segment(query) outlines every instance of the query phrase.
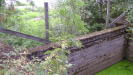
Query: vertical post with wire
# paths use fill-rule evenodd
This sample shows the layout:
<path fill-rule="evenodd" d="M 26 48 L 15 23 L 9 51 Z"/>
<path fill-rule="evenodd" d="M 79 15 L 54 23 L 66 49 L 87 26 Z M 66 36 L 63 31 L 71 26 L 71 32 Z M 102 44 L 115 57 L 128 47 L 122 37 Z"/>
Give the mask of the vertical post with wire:
<path fill-rule="evenodd" d="M 110 15 L 111 5 L 111 1 L 109 0 L 107 0 L 107 9 L 106 22 L 106 28 L 110 28 L 109 22 L 110 20 Z"/>
<path fill-rule="evenodd" d="M 48 7 L 48 2 L 44 2 L 45 14 L 45 39 L 49 41 L 49 15 L 48 10 L 49 12 Z"/>

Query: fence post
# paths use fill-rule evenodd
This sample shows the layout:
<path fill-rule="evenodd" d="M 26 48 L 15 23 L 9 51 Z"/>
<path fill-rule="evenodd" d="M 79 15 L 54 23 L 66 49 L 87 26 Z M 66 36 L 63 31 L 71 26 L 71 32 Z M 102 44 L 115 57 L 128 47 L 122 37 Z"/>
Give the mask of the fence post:
<path fill-rule="evenodd" d="M 49 20 L 48 7 L 48 2 L 44 2 L 45 14 L 45 39 L 49 41 Z"/>
<path fill-rule="evenodd" d="M 110 20 L 110 15 L 111 5 L 111 1 L 109 0 L 107 0 L 107 9 L 106 22 L 106 28 L 110 28 L 109 22 Z"/>

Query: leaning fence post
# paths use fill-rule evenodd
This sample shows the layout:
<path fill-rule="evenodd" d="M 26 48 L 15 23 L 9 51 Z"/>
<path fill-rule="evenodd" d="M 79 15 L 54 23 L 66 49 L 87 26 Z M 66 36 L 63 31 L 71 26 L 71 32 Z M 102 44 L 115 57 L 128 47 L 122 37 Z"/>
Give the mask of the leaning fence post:
<path fill-rule="evenodd" d="M 49 41 L 49 20 L 48 7 L 48 2 L 44 2 L 45 14 L 45 39 Z"/>

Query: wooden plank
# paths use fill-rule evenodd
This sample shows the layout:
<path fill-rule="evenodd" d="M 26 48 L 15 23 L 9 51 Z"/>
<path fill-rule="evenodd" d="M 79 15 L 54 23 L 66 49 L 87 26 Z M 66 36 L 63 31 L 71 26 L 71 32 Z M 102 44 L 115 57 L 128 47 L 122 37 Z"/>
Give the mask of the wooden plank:
<path fill-rule="evenodd" d="M 51 41 L 48 41 L 48 40 L 37 37 L 29 35 L 22 33 L 10 30 L 0 27 L 0 32 L 7 34 L 13 35 L 24 38 L 33 40 L 44 43 L 49 43 Z"/>

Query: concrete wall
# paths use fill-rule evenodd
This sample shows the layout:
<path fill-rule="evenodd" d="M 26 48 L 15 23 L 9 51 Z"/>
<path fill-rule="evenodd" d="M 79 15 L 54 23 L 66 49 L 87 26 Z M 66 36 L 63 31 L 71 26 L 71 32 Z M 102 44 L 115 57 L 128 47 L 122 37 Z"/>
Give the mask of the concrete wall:
<path fill-rule="evenodd" d="M 95 73 L 100 71 L 118 62 L 122 59 L 123 59 L 124 55 L 124 51 L 125 37 L 125 31 L 122 27 L 122 29 L 118 27 L 118 30 L 117 28 L 115 29 L 111 29 L 107 30 L 92 34 L 90 34 L 87 36 L 80 37 L 79 40 L 81 40 L 84 46 L 83 48 L 79 49 L 71 49 L 71 53 L 72 52 L 69 57 L 69 61 L 73 64 L 75 65 L 69 70 L 69 75 L 94 75 Z"/>
<path fill-rule="evenodd" d="M 107 66 L 111 66 L 111 65 L 116 63 L 122 59 L 124 55 L 123 54 L 123 48 L 124 40 L 124 36 L 122 36 L 120 37 L 109 41 L 105 41 L 101 43 L 97 44 L 94 45 L 88 48 L 84 49 L 83 49 L 80 51 L 75 52 L 70 55 L 70 62 L 73 64 L 75 65 L 70 69 L 70 75 L 91 75 L 95 73 L 96 72 L 98 72 L 103 69 L 109 67 Z"/>
<path fill-rule="evenodd" d="M 69 56 L 69 62 L 73 64 L 74 64 L 69 70 L 69 75 L 94 75 L 95 73 L 100 71 L 118 62 L 123 59 L 124 55 L 125 57 L 125 52 L 124 47 L 126 39 L 125 38 L 125 30 L 126 26 L 119 26 L 121 27 L 117 27 L 105 30 L 98 32 L 83 36 L 75 38 L 76 40 L 80 40 L 83 45 L 83 47 L 81 48 L 70 48 L 71 54 Z M 33 55 L 41 57 L 42 54 L 43 56 L 43 52 L 44 52 L 50 49 L 52 49 L 56 46 L 53 44 L 49 44 L 45 46 L 41 46 L 33 49 L 32 48 L 30 52 L 33 54 L 29 55 L 27 56 L 29 57 Z"/>
<path fill-rule="evenodd" d="M 133 40 L 128 40 L 128 44 L 127 53 L 127 59 L 131 61 L 133 61 Z"/>

